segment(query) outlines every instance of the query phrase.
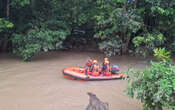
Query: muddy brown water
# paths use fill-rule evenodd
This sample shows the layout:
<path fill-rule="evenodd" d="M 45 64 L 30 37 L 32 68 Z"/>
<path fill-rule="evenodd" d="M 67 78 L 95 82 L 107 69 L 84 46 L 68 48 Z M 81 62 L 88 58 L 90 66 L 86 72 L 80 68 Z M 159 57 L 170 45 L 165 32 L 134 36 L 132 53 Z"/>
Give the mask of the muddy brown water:
<path fill-rule="evenodd" d="M 127 85 L 127 81 L 122 80 L 104 81 L 83 82 L 65 79 L 62 74 L 62 68 L 70 66 L 83 66 L 87 58 L 90 57 L 97 59 L 100 62 L 102 62 L 104 56 L 100 53 L 96 52 L 72 52 L 52 52 L 44 54 L 41 54 L 35 57 L 32 62 L 23 62 L 21 59 L 16 57 L 9 54 L 0 54 L 0 110 L 85 110 L 86 106 L 87 106 L 89 97 L 86 93 L 91 92 L 95 93 L 100 99 L 109 103 L 110 110 L 141 110 L 141 104 L 137 100 L 128 98 L 124 91 Z M 132 67 L 140 69 L 144 68 L 146 63 L 143 59 L 135 57 L 125 56 L 117 56 L 110 59 L 112 64 L 118 64 L 122 71 L 127 71 L 128 67 Z"/>

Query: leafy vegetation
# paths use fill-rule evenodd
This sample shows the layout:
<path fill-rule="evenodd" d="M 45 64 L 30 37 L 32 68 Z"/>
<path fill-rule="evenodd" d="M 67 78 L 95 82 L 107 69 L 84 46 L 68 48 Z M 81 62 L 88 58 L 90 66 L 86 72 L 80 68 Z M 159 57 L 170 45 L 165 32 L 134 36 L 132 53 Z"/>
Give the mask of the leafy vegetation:
<path fill-rule="evenodd" d="M 84 45 L 91 45 L 94 41 L 96 42 L 92 44 L 97 44 L 100 50 L 105 54 L 109 56 L 116 55 L 121 55 L 126 54 L 132 52 L 132 54 L 145 56 L 152 55 L 155 48 L 161 48 L 163 47 L 175 53 L 175 33 L 174 29 L 175 25 L 175 10 L 174 8 L 175 4 L 175 0 L 142 0 L 144 1 L 136 0 L 69 0 L 63 1 L 61 0 L 4 0 L 0 2 L 0 51 L 9 51 L 21 56 L 24 58 L 23 50 L 29 49 L 36 50 L 31 53 L 33 54 L 26 52 L 27 56 L 33 56 L 36 53 L 44 50 L 41 45 L 44 43 L 49 48 L 56 43 L 62 42 L 62 46 L 66 48 L 80 47 Z M 38 33 L 42 33 L 47 35 L 43 35 L 36 40 L 39 42 L 33 42 L 34 40 L 27 44 L 26 43 L 29 38 L 31 31 L 35 31 L 36 35 L 34 36 L 39 36 Z M 52 43 L 43 40 L 47 36 L 56 36 L 56 37 Z M 14 40 L 18 37 L 15 36 L 21 36 L 19 40 L 21 44 L 18 43 Z M 60 39 L 60 34 L 64 34 L 64 39 Z M 60 48 L 48 49 L 46 50 L 56 50 Z M 29 44 L 31 45 L 35 44 L 35 46 L 24 46 Z M 41 49 L 33 49 L 35 47 L 39 48 Z M 59 33 L 59 34 L 55 35 L 54 33 Z M 54 35 L 51 35 L 52 31 Z M 20 48 L 20 51 L 17 49 Z"/>
<path fill-rule="evenodd" d="M 30 29 L 26 35 L 20 34 L 14 34 L 13 37 L 12 41 L 13 45 L 13 53 L 18 54 L 16 55 L 22 56 L 25 61 L 31 60 L 32 57 L 38 52 L 42 51 L 46 52 L 50 50 L 56 50 L 62 48 L 63 40 L 65 40 L 66 36 L 66 33 L 63 31 L 59 31 L 43 30 L 38 31 L 34 29 Z"/>
<path fill-rule="evenodd" d="M 8 42 L 9 42 L 9 35 L 11 32 L 12 27 L 13 29 L 14 24 L 3 18 L 0 18 L 0 35 L 3 34 L 3 36 L 0 36 L 0 47 L 2 44 L 2 48 L 1 46 L 0 51 L 1 49 L 4 50 L 5 50 L 6 47 Z"/>
<path fill-rule="evenodd" d="M 112 1 L 98 0 L 97 3 L 99 4 L 98 9 L 100 10 L 98 15 L 95 16 L 97 22 L 96 25 L 96 32 L 95 37 L 100 38 L 102 41 L 99 46 L 100 46 L 100 49 L 106 53 L 108 53 L 109 56 L 119 54 L 120 56 L 123 52 L 124 55 L 127 51 L 130 40 L 132 36 L 132 34 L 136 34 L 136 33 L 142 26 L 141 24 L 143 23 L 141 18 L 137 13 L 134 7 L 132 9 L 132 4 L 130 3 L 126 4 L 127 1 L 124 0 Z M 130 6 L 130 9 L 127 9 L 126 6 L 129 8 Z M 114 45 L 109 45 L 112 44 Z"/>
<path fill-rule="evenodd" d="M 169 50 L 168 52 L 164 49 L 166 48 L 160 48 L 158 49 L 154 49 L 154 57 L 155 55 L 157 59 L 164 62 L 168 61 L 169 63 L 170 59 L 171 54 Z"/>
<path fill-rule="evenodd" d="M 156 33 L 152 34 L 151 34 L 147 33 L 149 34 L 145 34 L 142 36 L 136 36 L 133 40 L 133 42 L 136 48 L 135 51 L 136 49 L 136 54 L 140 54 L 145 57 L 149 55 L 153 54 L 154 49 L 158 48 L 156 47 L 161 47 L 163 45 L 164 41 L 164 37 L 161 33 L 157 34 Z"/>
<path fill-rule="evenodd" d="M 157 62 L 151 62 L 151 63 L 150 67 L 147 68 L 142 71 L 130 71 L 130 75 L 129 82 L 130 84 L 127 89 L 127 94 L 131 97 L 133 98 L 134 96 L 139 100 L 142 102 L 144 110 L 162 110 L 164 106 L 167 110 L 174 110 L 175 108 L 175 78 L 174 80 L 175 74 L 175 66 L 174 66 L 169 62 L 170 58 L 170 52 L 166 52 L 165 49 L 155 49 L 155 56 L 161 61 Z"/>
<path fill-rule="evenodd" d="M 14 25 L 12 25 L 14 24 L 2 18 L 0 18 L 0 32 L 3 32 L 11 28 L 13 28 Z"/>

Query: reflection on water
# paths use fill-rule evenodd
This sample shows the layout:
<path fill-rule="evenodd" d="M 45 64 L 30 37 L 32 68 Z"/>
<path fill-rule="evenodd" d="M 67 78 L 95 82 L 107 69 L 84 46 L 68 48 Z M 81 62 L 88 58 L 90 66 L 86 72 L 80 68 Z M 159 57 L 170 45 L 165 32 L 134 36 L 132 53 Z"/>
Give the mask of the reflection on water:
<path fill-rule="evenodd" d="M 65 79 L 62 74 L 62 68 L 69 66 L 80 66 L 84 65 L 86 59 L 89 57 L 96 59 L 100 62 L 102 62 L 104 56 L 102 54 L 93 52 L 52 52 L 45 54 L 41 54 L 35 57 L 32 62 L 24 62 L 20 59 L 11 55 L 7 54 L 1 54 L 0 57 L 0 110 L 84 110 L 88 102 L 88 96 L 86 93 L 90 91 L 94 93 L 102 100 L 108 102 L 111 110 L 141 110 L 141 104 L 137 101 L 129 98 L 125 95 L 124 91 L 128 81 L 119 80 L 111 81 L 103 81 L 97 82 L 99 81 L 87 82 L 80 82 L 72 80 Z M 127 71 L 128 67 L 132 67 L 140 69 L 144 68 L 146 63 L 143 59 L 134 57 L 126 56 L 117 56 L 110 59 L 112 64 L 118 64 L 123 72 Z"/>

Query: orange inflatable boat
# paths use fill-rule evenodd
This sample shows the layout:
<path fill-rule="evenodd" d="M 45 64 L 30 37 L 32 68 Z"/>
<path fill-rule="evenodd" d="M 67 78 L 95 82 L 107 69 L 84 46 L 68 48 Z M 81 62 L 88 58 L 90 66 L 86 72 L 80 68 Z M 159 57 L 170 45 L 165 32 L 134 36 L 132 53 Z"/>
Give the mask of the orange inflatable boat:
<path fill-rule="evenodd" d="M 92 81 L 101 80 L 110 80 L 123 79 L 121 78 L 126 77 L 126 75 L 122 73 L 113 74 L 109 76 L 105 76 L 101 74 L 102 75 L 96 76 L 94 76 L 85 74 L 85 68 L 77 67 L 68 67 L 64 69 L 63 68 L 63 73 L 64 77 L 71 79 L 78 80 Z"/>

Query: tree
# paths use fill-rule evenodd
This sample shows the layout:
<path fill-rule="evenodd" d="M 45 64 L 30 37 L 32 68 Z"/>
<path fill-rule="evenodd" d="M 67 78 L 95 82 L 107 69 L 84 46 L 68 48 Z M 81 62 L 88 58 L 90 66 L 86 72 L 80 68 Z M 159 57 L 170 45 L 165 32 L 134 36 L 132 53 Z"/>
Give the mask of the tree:
<path fill-rule="evenodd" d="M 162 0 L 146 0 L 142 1 L 139 1 L 137 10 L 139 11 L 141 16 L 142 16 L 144 22 L 143 27 L 144 25 L 143 31 L 136 35 L 136 38 L 133 39 L 134 44 L 135 44 L 135 40 L 140 37 L 144 38 L 140 44 L 141 45 L 136 46 L 137 44 L 135 45 L 136 47 L 136 52 L 144 55 L 149 54 L 153 54 L 153 50 L 156 48 L 163 47 L 169 48 L 167 49 L 174 51 L 173 46 L 174 46 L 174 42 L 175 40 L 173 36 L 175 31 L 173 30 L 174 24 L 174 20 L 175 16 L 174 15 L 174 11 L 175 1 L 173 0 L 166 1 Z"/>
<path fill-rule="evenodd" d="M 150 67 L 140 71 L 131 71 L 129 72 L 130 76 L 129 81 L 129 85 L 126 90 L 127 94 L 131 97 L 133 98 L 134 97 L 142 102 L 143 106 L 143 110 L 161 110 L 164 108 L 163 107 L 168 109 L 166 110 L 174 110 L 175 108 L 175 82 L 174 78 L 175 72 L 175 66 L 173 66 L 170 62 L 170 52 L 166 52 L 165 49 L 156 49 L 155 52 L 155 56 L 161 61 L 157 62 L 151 62 L 151 63 Z"/>
<path fill-rule="evenodd" d="M 7 20 L 3 18 L 0 18 L 0 34 L 3 34 L 5 36 L 1 36 L 0 39 L 0 50 L 1 48 L 3 52 L 4 51 L 7 49 L 7 45 L 9 40 L 8 41 L 9 35 L 8 36 L 9 32 L 9 31 L 12 27 L 13 29 L 14 24 L 13 26 L 13 23 L 12 23 Z"/>
<path fill-rule="evenodd" d="M 119 54 L 126 54 L 132 35 L 136 34 L 141 28 L 143 23 L 142 19 L 138 14 L 137 10 L 135 10 L 137 2 L 136 4 L 136 1 L 133 7 L 133 1 L 124 0 L 112 1 L 98 0 L 97 3 L 99 4 L 98 9 L 100 9 L 99 12 L 100 13 L 96 15 L 97 24 L 96 29 L 97 30 L 95 36 L 96 37 L 102 39 L 102 43 L 99 45 L 101 50 L 105 52 L 108 56 Z"/>
<path fill-rule="evenodd" d="M 153 50 L 156 48 L 164 47 L 173 52 L 175 52 L 175 29 L 174 31 L 175 23 L 175 8 L 175 0 L 169 0 L 168 1 L 162 0 L 63 0 L 7 0 L 0 0 L 0 18 L 1 18 L 15 25 L 12 27 L 14 28 L 2 29 L 6 31 L 1 32 L 0 45 L 1 50 L 7 50 L 8 47 L 10 51 L 16 50 L 16 43 L 13 42 L 14 36 L 19 35 L 23 36 L 21 39 L 28 36 L 29 31 L 34 30 L 38 32 L 44 32 L 45 34 L 49 31 L 57 31 L 66 33 L 66 38 L 62 42 L 63 48 L 71 47 L 80 47 L 84 45 L 93 44 L 93 43 L 98 44 L 100 50 L 109 56 L 114 55 L 121 55 L 129 53 L 132 54 L 145 56 L 153 54 Z M 21 45 L 17 45 L 21 48 L 24 48 L 22 43 Z M 43 42 L 45 41 L 39 40 Z"/>

